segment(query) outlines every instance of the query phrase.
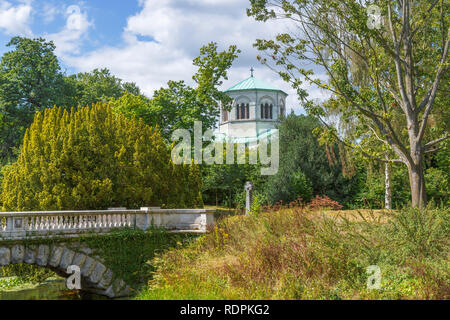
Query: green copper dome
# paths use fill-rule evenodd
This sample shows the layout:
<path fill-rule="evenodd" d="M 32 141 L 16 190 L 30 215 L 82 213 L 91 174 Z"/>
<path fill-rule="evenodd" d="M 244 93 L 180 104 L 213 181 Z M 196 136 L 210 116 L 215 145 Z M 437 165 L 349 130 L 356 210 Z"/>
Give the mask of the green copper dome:
<path fill-rule="evenodd" d="M 285 93 L 285 92 L 266 83 L 252 76 L 240 82 L 226 90 L 224 91 L 227 92 L 237 91 L 250 90 L 260 90 L 273 91 L 277 91 Z"/>

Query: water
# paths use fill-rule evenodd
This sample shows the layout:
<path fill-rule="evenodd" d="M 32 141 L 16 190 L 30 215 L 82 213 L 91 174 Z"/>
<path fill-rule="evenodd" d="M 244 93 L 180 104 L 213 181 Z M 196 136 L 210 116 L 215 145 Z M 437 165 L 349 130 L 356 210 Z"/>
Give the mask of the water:
<path fill-rule="evenodd" d="M 12 291 L 0 291 L 0 300 L 106 300 L 109 298 L 102 296 L 88 293 L 76 290 L 68 290 L 66 287 L 65 279 L 60 278 L 48 280 L 35 287 L 27 289 L 20 289 Z"/>

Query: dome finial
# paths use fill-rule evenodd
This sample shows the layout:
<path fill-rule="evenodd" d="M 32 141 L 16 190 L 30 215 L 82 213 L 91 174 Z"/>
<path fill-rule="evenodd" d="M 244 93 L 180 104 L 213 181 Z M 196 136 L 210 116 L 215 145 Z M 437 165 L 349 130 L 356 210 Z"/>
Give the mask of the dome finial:
<path fill-rule="evenodd" d="M 253 74 L 254 70 L 252 66 L 250 70 L 251 72 L 251 77 L 253 77 Z"/>

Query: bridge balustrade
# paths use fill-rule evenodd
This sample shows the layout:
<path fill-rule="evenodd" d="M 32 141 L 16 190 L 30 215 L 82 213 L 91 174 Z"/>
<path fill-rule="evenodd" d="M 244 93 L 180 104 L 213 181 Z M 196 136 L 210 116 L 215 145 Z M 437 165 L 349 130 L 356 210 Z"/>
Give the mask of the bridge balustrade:
<path fill-rule="evenodd" d="M 109 232 L 113 229 L 127 228 L 137 228 L 146 230 L 152 226 L 165 228 L 172 232 L 196 232 L 201 233 L 206 232 L 208 227 L 214 223 L 214 214 L 215 210 L 201 209 L 171 209 L 149 208 L 142 208 L 138 210 L 117 209 L 109 210 L 65 211 L 21 212 L 0 212 L 0 240 L 18 239 L 35 237 L 76 236 L 85 233 L 105 233 Z"/>

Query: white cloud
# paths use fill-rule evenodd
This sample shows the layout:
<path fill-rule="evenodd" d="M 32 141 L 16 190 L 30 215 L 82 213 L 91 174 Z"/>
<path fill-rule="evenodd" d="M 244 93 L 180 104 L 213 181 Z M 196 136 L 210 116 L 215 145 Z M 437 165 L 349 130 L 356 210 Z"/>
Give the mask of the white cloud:
<path fill-rule="evenodd" d="M 0 0 L 0 31 L 5 33 L 8 35 L 14 35 L 31 36 L 32 34 L 30 27 L 32 10 L 31 1 L 23 1 L 19 4 L 14 6 L 10 2 L 6 1 Z"/>
<path fill-rule="evenodd" d="M 62 30 L 56 33 L 50 34 L 46 34 L 45 37 L 49 40 L 53 40 L 56 46 L 56 54 L 63 57 L 68 54 L 71 55 L 80 53 L 80 48 L 82 44 L 82 39 L 88 36 L 88 31 L 92 24 L 89 20 L 86 12 L 83 12 L 81 8 L 77 5 L 70 5 L 65 11 L 66 23 Z"/>
<path fill-rule="evenodd" d="M 122 35 L 125 43 L 121 46 L 100 48 L 85 54 L 77 55 L 66 49 L 61 57 L 66 64 L 80 71 L 89 71 L 95 68 L 107 67 L 116 75 L 127 81 L 136 82 L 149 97 L 154 90 L 166 85 L 168 80 L 186 80 L 189 84 L 193 84 L 191 79 L 195 70 L 191 60 L 198 55 L 200 47 L 212 41 L 217 42 L 222 50 L 235 43 L 243 51 L 229 73 L 229 80 L 224 83 L 223 90 L 250 75 L 250 66 L 255 68 L 255 76 L 289 93 L 288 106 L 298 112 L 300 108 L 295 91 L 276 74 L 255 60 L 259 52 L 252 46 L 257 38 L 271 38 L 276 34 L 285 30 L 287 25 L 280 21 L 263 23 L 255 21 L 246 15 L 246 9 L 249 5 L 247 1 L 237 0 L 138 0 L 142 10 L 128 19 Z M 320 98 L 322 94 L 317 91 L 311 91 L 313 97 Z M 142 36 L 155 39 L 157 41 L 142 41 Z M 86 16 L 83 21 L 87 21 Z"/>
<path fill-rule="evenodd" d="M 188 79 L 195 71 L 192 65 L 191 59 L 185 55 L 182 51 L 160 45 L 154 42 L 148 42 L 133 40 L 129 40 L 124 48 L 107 47 L 99 49 L 86 55 L 78 56 L 65 56 L 64 61 L 68 64 L 75 67 L 80 71 L 89 71 L 95 68 L 100 68 L 107 67 L 117 76 L 127 81 L 136 82 L 139 86 L 147 95 L 151 95 L 153 91 L 165 85 L 170 80 L 177 80 Z"/>
<path fill-rule="evenodd" d="M 61 13 L 61 11 L 55 6 L 49 3 L 45 3 L 42 7 L 40 13 L 43 18 L 44 23 L 47 23 L 45 24 L 51 23 L 55 19 L 57 15 Z"/>

